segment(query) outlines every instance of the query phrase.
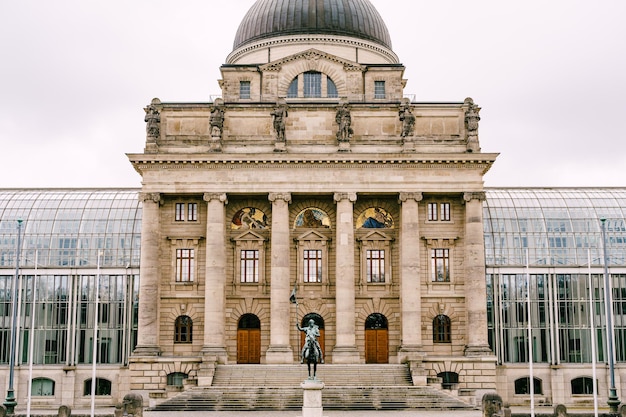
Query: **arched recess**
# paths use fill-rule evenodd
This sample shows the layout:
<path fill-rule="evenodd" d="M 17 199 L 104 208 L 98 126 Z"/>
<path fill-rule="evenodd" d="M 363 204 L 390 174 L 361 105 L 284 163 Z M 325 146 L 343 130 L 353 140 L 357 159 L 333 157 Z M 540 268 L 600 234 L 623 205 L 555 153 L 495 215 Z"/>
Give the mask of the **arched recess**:
<path fill-rule="evenodd" d="M 366 363 L 373 363 L 377 364 L 384 363 L 388 363 L 389 351 L 388 323 L 387 319 L 383 314 L 377 313 L 373 313 L 368 316 L 365 322 L 365 355 Z"/>
<path fill-rule="evenodd" d="M 322 353 L 325 358 L 325 340 L 324 319 L 319 314 L 313 313 L 307 313 L 302 319 L 300 326 L 303 328 L 308 326 L 309 320 L 312 319 L 319 328 L 320 335 L 318 341 L 322 350 Z M 305 337 L 305 333 L 300 331 L 300 348 L 304 347 Z"/>
<path fill-rule="evenodd" d="M 241 316 L 238 324 L 237 337 L 237 364 L 259 364 L 261 355 L 261 345 L 260 322 L 259 318 L 253 314 L 245 314 Z"/>

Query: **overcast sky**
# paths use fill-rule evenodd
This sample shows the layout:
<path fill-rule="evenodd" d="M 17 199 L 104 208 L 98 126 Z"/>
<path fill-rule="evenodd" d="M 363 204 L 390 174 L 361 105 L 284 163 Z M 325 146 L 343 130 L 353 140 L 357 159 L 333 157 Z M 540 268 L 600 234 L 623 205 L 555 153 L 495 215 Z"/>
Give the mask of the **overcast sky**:
<path fill-rule="evenodd" d="M 163 101 L 206 102 L 211 94 L 219 94 L 219 68 L 231 50 L 236 28 L 254 0 L 105 0 L 1 0 L 0 11 L 0 187 L 139 187 L 140 179 L 124 153 L 142 153 L 145 140 L 144 106 L 155 96 Z M 470 96 L 482 108 L 479 132 L 482 151 L 501 153 L 485 180 L 486 186 L 626 186 L 626 0 L 527 0 L 523 1 L 481 0 L 371 0 L 387 23 L 395 51 L 406 68 L 407 94 L 415 94 L 418 101 L 461 101 Z"/>

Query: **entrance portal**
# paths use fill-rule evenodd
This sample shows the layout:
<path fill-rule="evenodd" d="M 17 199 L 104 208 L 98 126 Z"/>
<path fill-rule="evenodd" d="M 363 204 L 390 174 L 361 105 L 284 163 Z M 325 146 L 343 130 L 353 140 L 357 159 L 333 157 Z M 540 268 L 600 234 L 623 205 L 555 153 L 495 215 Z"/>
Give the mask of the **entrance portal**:
<path fill-rule="evenodd" d="M 386 317 L 379 313 L 373 313 L 365 320 L 365 351 L 366 363 L 376 363 L 374 364 L 388 363 L 388 323 Z"/>
<path fill-rule="evenodd" d="M 244 314 L 239 321 L 237 335 L 237 364 L 260 364 L 261 349 L 260 321 L 256 315 L 250 314 Z"/>

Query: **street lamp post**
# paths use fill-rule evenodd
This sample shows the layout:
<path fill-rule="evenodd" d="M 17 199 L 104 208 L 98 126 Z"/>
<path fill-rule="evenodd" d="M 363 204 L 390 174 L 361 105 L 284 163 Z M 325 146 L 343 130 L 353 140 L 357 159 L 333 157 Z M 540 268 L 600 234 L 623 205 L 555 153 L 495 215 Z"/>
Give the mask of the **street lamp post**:
<path fill-rule="evenodd" d="M 617 393 L 615 383 L 614 358 L 613 329 L 613 325 L 612 321 L 613 315 L 613 311 L 611 299 L 611 287 L 610 278 L 608 272 L 608 264 L 605 217 L 601 219 L 602 230 L 604 266 L 604 285 L 605 293 L 604 295 L 606 320 L 607 326 L 607 350 L 609 365 L 610 381 L 609 394 L 607 403 L 610 408 L 610 414 L 617 415 L 620 402 Z"/>
<path fill-rule="evenodd" d="M 14 393 L 14 379 L 15 357 L 17 325 L 18 297 L 19 293 L 18 290 L 21 244 L 21 238 L 22 220 L 19 218 L 17 227 L 18 231 L 17 245 L 16 252 L 16 262 L 15 275 L 13 280 L 12 311 L 12 320 L 9 363 L 9 380 L 6 399 L 5 400 L 4 405 L 7 411 L 7 415 L 14 415 L 15 409 L 17 402 Z"/>

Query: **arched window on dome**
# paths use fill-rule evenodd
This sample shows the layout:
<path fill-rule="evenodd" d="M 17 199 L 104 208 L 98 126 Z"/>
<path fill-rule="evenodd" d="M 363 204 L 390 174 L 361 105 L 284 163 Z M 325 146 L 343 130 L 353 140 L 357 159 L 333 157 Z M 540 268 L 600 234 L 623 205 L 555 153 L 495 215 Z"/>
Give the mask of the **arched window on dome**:
<path fill-rule="evenodd" d="M 296 98 L 300 97 L 309 98 L 335 98 L 339 97 L 336 85 L 332 79 L 325 74 L 315 71 L 308 71 L 299 75 L 292 80 L 287 91 L 287 98 Z"/>

